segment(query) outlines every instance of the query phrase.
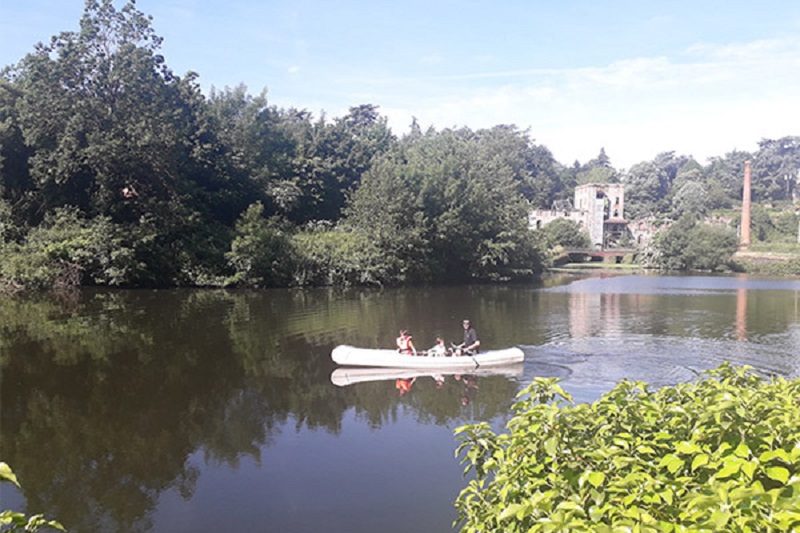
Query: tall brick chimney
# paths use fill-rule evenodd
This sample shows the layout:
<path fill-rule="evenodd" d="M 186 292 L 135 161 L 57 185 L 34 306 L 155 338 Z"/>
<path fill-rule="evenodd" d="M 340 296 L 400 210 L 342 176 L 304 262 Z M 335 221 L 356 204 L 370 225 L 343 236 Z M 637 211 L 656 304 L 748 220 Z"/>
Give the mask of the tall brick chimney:
<path fill-rule="evenodd" d="M 742 203 L 742 207 L 739 249 L 745 251 L 749 249 L 750 243 L 751 215 L 751 161 L 745 161 L 743 194 Z"/>

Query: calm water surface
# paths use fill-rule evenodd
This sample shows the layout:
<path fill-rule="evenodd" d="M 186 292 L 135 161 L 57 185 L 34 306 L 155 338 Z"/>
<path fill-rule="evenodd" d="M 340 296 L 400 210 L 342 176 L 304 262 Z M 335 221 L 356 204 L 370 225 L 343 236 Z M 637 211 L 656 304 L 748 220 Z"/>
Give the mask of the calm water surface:
<path fill-rule="evenodd" d="M 465 484 L 452 430 L 465 423 L 484 420 L 501 430 L 517 391 L 537 376 L 558 377 L 577 401 L 593 401 L 624 377 L 662 386 L 692 380 L 698 372 L 728 361 L 752 366 L 763 375 L 800 376 L 800 281 L 731 277 L 614 276 L 554 278 L 536 286 L 435 288 L 391 290 L 157 291 L 84 291 L 66 296 L 0 300 L 0 457 L 14 468 L 24 488 L 0 487 L 0 506 L 59 518 L 72 532 L 119 531 L 164 532 L 248 531 L 297 532 L 447 532 L 456 518 L 453 502 Z M 337 369 L 329 359 L 331 348 L 340 343 L 371 347 L 390 347 L 399 327 L 410 328 L 419 347 L 431 346 L 437 334 L 456 341 L 463 317 L 472 318 L 486 347 L 522 346 L 527 360 L 499 375 L 451 376 L 418 375 L 409 393 L 400 395 L 394 375 L 372 376 Z"/>

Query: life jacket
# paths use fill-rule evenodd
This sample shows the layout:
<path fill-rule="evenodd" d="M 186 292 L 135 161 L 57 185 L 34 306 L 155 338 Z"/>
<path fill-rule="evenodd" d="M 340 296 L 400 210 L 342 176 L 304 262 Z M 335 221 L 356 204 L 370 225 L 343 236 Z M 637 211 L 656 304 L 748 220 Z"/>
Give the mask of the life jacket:
<path fill-rule="evenodd" d="M 405 379 L 396 379 L 396 388 L 399 390 L 400 394 L 404 394 L 410 391 L 413 383 L 409 380 Z"/>
<path fill-rule="evenodd" d="M 411 344 L 412 336 L 402 336 L 397 339 L 398 348 L 402 352 L 411 352 Z"/>

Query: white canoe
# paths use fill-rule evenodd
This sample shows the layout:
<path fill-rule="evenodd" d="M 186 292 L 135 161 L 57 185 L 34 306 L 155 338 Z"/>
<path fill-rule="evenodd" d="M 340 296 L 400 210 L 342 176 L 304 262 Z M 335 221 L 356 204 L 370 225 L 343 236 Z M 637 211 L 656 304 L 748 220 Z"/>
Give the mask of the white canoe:
<path fill-rule="evenodd" d="M 358 383 L 425 377 L 450 376 L 465 373 L 471 375 L 484 377 L 489 376 L 503 376 L 509 378 L 522 377 L 524 368 L 522 362 L 511 365 L 498 365 L 482 367 L 475 369 L 458 369 L 446 368 L 430 370 L 422 369 L 398 368 L 354 367 L 338 367 L 331 373 L 331 383 L 341 387 Z"/>
<path fill-rule="evenodd" d="M 443 357 L 401 354 L 394 350 L 361 348 L 345 345 L 340 345 L 333 349 L 331 356 L 335 363 L 345 366 L 353 366 L 399 368 L 432 369 L 473 370 L 480 367 L 495 365 L 508 365 L 524 361 L 524 352 L 517 347 L 480 352 L 474 355 Z"/>

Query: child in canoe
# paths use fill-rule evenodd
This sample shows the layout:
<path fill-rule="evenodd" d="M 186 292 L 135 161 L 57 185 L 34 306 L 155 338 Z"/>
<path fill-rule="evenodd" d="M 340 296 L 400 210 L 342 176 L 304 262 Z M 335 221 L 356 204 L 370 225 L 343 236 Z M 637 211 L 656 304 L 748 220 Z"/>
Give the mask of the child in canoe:
<path fill-rule="evenodd" d="M 406 330 L 400 330 L 399 336 L 396 340 L 397 348 L 398 352 L 402 354 L 412 354 L 416 357 L 417 352 L 413 342 L 411 334 Z"/>

